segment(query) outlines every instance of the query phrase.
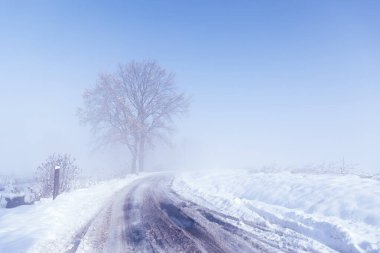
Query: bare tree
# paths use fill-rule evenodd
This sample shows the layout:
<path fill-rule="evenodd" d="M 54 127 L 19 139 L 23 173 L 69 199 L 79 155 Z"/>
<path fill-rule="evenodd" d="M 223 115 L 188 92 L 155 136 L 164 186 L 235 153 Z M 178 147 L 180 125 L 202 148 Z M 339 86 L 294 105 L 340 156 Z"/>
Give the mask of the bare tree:
<path fill-rule="evenodd" d="M 184 93 L 178 92 L 174 82 L 174 75 L 161 67 L 155 61 L 148 61 L 144 62 L 132 62 L 126 65 L 120 65 L 117 71 L 112 74 L 101 74 L 95 87 L 86 91 L 83 96 L 84 100 L 84 108 L 79 109 L 79 117 L 83 123 L 91 125 L 94 132 L 102 144 L 113 143 L 117 142 L 127 146 L 131 154 L 132 159 L 131 166 L 133 172 L 143 171 L 146 146 L 148 144 L 153 145 L 156 139 L 166 139 L 171 131 L 171 127 L 173 123 L 173 118 L 182 114 L 188 109 L 189 102 Z"/>
<path fill-rule="evenodd" d="M 80 172 L 79 168 L 75 164 L 75 159 L 67 154 L 62 155 L 60 154 L 53 154 L 48 157 L 45 162 L 44 162 L 37 168 L 36 173 L 36 179 L 39 184 L 40 188 L 40 197 L 49 197 L 53 195 L 54 181 L 54 175 L 55 167 L 59 165 L 60 169 L 59 192 L 66 192 L 72 189 L 75 182 L 78 178 Z"/>

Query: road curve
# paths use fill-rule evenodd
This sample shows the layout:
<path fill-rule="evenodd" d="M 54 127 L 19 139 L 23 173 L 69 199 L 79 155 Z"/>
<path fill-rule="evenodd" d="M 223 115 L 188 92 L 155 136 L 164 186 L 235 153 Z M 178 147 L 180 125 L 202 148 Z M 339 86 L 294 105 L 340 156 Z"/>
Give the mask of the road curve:
<path fill-rule="evenodd" d="M 109 205 L 92 221 L 78 237 L 71 252 L 187 252 L 319 252 L 305 246 L 308 239 L 299 234 L 274 231 L 263 225 L 257 224 L 247 224 L 251 227 L 250 231 L 241 229 L 238 225 L 239 219 L 216 212 L 186 200 L 171 190 L 172 177 L 167 175 L 158 175 L 141 179 L 122 190 L 111 200 Z"/>

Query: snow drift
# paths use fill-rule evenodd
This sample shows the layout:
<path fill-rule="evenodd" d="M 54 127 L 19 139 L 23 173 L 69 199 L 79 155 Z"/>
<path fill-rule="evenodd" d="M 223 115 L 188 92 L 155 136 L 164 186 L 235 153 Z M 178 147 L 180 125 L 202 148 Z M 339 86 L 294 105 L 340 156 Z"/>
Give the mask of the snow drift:
<path fill-rule="evenodd" d="M 136 179 L 144 176 L 142 173 L 140 176 L 130 175 L 124 179 L 116 179 L 100 183 L 94 186 L 59 195 L 54 201 L 50 199 L 43 199 L 33 205 L 27 206 L 22 206 L 12 209 L 0 209 L 0 252 L 64 252 L 72 247 L 72 242 L 75 236 L 96 215 L 111 197 L 115 193 Z"/>
<path fill-rule="evenodd" d="M 240 219 L 279 225 L 306 235 L 340 252 L 380 252 L 380 180 L 365 178 L 353 175 L 306 174 L 285 172 L 267 173 L 244 170 L 209 173 L 202 172 L 194 173 L 185 173 L 177 177 L 173 182 L 173 188 L 179 193 L 196 202 L 200 202 L 210 207 L 241 218 Z"/>

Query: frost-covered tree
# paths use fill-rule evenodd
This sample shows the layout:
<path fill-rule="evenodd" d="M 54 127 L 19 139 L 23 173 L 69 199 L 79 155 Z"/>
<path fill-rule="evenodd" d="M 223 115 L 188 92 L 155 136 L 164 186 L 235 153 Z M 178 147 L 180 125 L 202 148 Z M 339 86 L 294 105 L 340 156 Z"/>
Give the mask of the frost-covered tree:
<path fill-rule="evenodd" d="M 117 72 L 110 74 L 104 74 L 100 75 L 95 87 L 86 91 L 83 96 L 84 100 L 84 107 L 79 110 L 79 115 L 81 122 L 91 125 L 93 130 L 101 144 L 118 143 L 127 146 L 132 157 L 131 168 L 133 172 L 143 171 L 146 146 L 146 144 L 153 144 L 156 139 L 166 139 L 171 129 L 174 117 L 182 114 L 187 110 L 189 103 L 184 93 L 179 92 L 176 87 L 174 81 L 174 75 L 163 68 L 153 61 L 148 61 L 144 62 L 132 62 L 126 65 L 119 65 Z"/>
<path fill-rule="evenodd" d="M 58 166 L 60 167 L 59 185 L 59 193 L 66 192 L 72 189 L 75 183 L 78 178 L 80 173 L 80 169 L 75 165 L 75 158 L 73 158 L 67 154 L 53 154 L 48 157 L 37 169 L 35 174 L 37 182 L 39 183 L 39 193 L 40 197 L 50 197 L 53 195 L 54 181 L 54 175 L 55 167 Z"/>

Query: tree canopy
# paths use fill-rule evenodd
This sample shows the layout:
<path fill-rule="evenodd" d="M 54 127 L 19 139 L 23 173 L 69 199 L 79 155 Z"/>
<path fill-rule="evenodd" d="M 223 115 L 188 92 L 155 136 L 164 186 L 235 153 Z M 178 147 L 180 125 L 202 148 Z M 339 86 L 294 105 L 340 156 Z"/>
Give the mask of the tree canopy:
<path fill-rule="evenodd" d="M 174 81 L 174 74 L 169 72 L 163 68 L 155 61 L 148 61 L 144 62 L 134 62 L 124 65 L 119 65 L 117 72 L 110 74 L 101 74 L 94 88 L 86 90 L 83 96 L 84 102 L 84 107 L 79 110 L 79 117 L 83 123 L 91 125 L 94 132 L 102 144 L 111 143 L 120 143 L 127 146 L 132 156 L 132 170 L 137 172 L 137 160 L 138 158 L 139 171 L 143 171 L 146 144 L 152 145 L 158 139 L 166 139 L 172 128 L 174 118 L 183 114 L 189 108 L 189 100 L 184 93 L 178 91 Z"/>

